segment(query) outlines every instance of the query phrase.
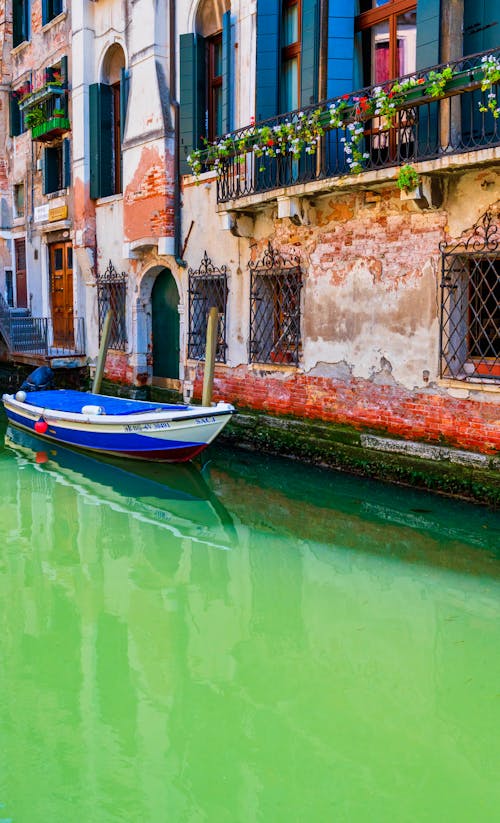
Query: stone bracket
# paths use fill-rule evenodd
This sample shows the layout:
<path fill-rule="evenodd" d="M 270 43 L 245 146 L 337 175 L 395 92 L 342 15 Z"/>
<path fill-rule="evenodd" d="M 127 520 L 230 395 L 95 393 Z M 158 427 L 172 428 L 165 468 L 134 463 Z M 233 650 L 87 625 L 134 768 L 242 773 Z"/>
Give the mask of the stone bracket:
<path fill-rule="evenodd" d="M 277 219 L 283 219 L 288 218 L 296 225 L 311 225 L 312 209 L 308 199 L 304 197 L 290 196 L 281 196 L 277 198 Z"/>
<path fill-rule="evenodd" d="M 233 236 L 249 238 L 253 237 L 254 227 L 254 218 L 253 216 L 243 212 L 231 211 L 225 211 L 220 214 L 222 230 L 230 231 Z"/>
<path fill-rule="evenodd" d="M 440 177 L 427 175 L 421 175 L 419 185 L 413 190 L 409 192 L 401 191 L 401 201 L 413 201 L 416 206 L 422 210 L 438 208 L 442 205 L 443 199 L 443 182 Z"/>

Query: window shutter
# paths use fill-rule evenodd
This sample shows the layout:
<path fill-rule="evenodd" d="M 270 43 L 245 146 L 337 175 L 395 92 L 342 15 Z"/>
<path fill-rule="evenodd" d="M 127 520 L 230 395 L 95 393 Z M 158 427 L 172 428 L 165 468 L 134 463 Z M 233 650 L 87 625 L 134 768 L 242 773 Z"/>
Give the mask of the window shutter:
<path fill-rule="evenodd" d="M 42 25 L 44 25 L 48 23 L 51 18 L 50 15 L 49 4 L 49 0 L 42 0 Z"/>
<path fill-rule="evenodd" d="M 62 143 L 63 183 L 63 188 L 69 188 L 71 184 L 71 144 L 69 139 L 65 138 Z"/>
<path fill-rule="evenodd" d="M 44 195 L 58 190 L 58 148 L 45 148 L 44 152 L 43 175 L 43 193 Z"/>
<path fill-rule="evenodd" d="M 120 137 L 122 144 L 124 138 L 126 121 L 127 109 L 129 92 L 130 74 L 126 68 L 122 68 L 121 72 L 120 93 Z"/>
<path fill-rule="evenodd" d="M 301 56 L 301 74 L 300 83 L 301 87 L 300 104 L 305 107 L 318 101 L 319 48 L 320 42 L 319 19 L 319 0 L 302 0 L 302 33 Z"/>
<path fill-rule="evenodd" d="M 417 5 L 417 32 L 416 55 L 416 70 L 423 69 L 440 63 L 440 0 L 418 0 Z"/>
<path fill-rule="evenodd" d="M 90 197 L 94 199 L 111 195 L 113 191 L 113 163 L 112 102 L 112 92 L 111 87 L 104 84 L 92 84 L 89 88 L 90 153 Z"/>
<path fill-rule="evenodd" d="M 68 84 L 68 59 L 66 55 L 61 57 L 60 64 L 60 72 L 62 85 L 66 88 Z"/>
<path fill-rule="evenodd" d="M 186 174 L 192 172 L 186 161 L 186 159 L 192 151 L 200 146 L 202 138 L 206 135 L 206 104 L 205 81 L 205 39 L 190 33 L 180 35 L 180 115 L 181 173 Z"/>
<path fill-rule="evenodd" d="M 17 97 L 13 93 L 10 96 L 10 133 L 9 131 L 11 137 L 18 136 L 21 132 L 21 114 L 19 108 L 18 101 Z"/>
<path fill-rule="evenodd" d="M 222 81 L 223 85 L 222 116 L 222 125 L 223 135 L 232 131 L 232 99 L 233 77 L 232 49 L 231 26 L 231 12 L 227 11 L 223 16 L 222 45 L 222 73 L 223 77 Z"/>
<path fill-rule="evenodd" d="M 500 18 L 498 12 L 498 0 L 464 0 L 464 31 L 463 52 L 464 56 L 479 52 L 497 48 L 500 41 Z"/>
<path fill-rule="evenodd" d="M 257 5 L 256 83 L 256 105 L 255 114 L 257 122 L 275 116 L 278 112 L 278 85 L 280 54 L 279 43 L 280 19 L 280 0 L 258 0 Z"/>
<path fill-rule="evenodd" d="M 354 63 L 353 59 L 354 29 L 354 0 L 345 0 L 338 4 L 330 4 L 330 9 L 328 13 L 327 80 L 327 98 L 335 97 L 350 92 L 358 86 L 354 82 Z"/>

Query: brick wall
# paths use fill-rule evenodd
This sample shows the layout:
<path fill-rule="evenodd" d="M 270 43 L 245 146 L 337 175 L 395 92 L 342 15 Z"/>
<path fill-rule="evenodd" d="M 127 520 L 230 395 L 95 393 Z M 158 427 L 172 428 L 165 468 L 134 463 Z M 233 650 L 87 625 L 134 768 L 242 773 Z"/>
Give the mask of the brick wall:
<path fill-rule="evenodd" d="M 242 408 L 246 407 L 272 414 L 286 415 L 350 425 L 357 429 L 370 429 L 392 435 L 429 442 L 445 442 L 456 447 L 489 454 L 500 451 L 500 404 L 494 402 L 454 399 L 434 388 L 424 389 L 411 392 L 391 385 L 376 385 L 368 380 L 353 379 L 346 381 L 307 376 L 300 373 L 291 375 L 280 372 L 250 370 L 246 365 L 233 368 L 217 366 L 214 387 L 214 400 L 226 400 Z M 199 375 L 196 385 L 196 397 L 201 396 L 202 379 Z"/>

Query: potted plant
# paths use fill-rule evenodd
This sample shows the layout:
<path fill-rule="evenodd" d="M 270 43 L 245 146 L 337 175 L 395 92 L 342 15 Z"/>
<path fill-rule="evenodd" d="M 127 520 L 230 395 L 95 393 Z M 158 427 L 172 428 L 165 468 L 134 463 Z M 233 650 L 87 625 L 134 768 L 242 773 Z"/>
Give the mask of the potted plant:
<path fill-rule="evenodd" d="M 59 108 L 55 108 L 53 111 L 53 117 L 58 118 L 62 118 L 65 116 L 65 112 L 64 109 Z"/>
<path fill-rule="evenodd" d="M 403 200 L 407 196 L 411 195 L 413 200 L 417 196 L 421 196 L 420 190 L 420 176 L 413 166 L 406 164 L 399 169 L 396 181 L 396 185 L 400 190 Z"/>
<path fill-rule="evenodd" d="M 40 125 L 44 122 L 46 118 L 45 113 L 42 108 L 37 106 L 31 109 L 26 113 L 25 118 L 25 125 L 29 128 L 33 129 L 35 127 Z"/>

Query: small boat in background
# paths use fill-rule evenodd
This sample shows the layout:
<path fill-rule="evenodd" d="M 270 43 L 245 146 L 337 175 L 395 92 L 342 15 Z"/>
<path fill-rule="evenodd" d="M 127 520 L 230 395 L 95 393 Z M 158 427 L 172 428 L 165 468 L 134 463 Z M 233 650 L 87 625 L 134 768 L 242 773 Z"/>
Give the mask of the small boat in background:
<path fill-rule="evenodd" d="M 14 395 L 4 394 L 2 398 L 9 423 L 37 434 L 46 440 L 99 454 L 153 461 L 182 462 L 192 459 L 213 441 L 228 422 L 235 410 L 232 405 L 221 402 L 213 406 L 203 406 L 157 403 L 63 389 L 31 391 L 20 390 Z"/>

